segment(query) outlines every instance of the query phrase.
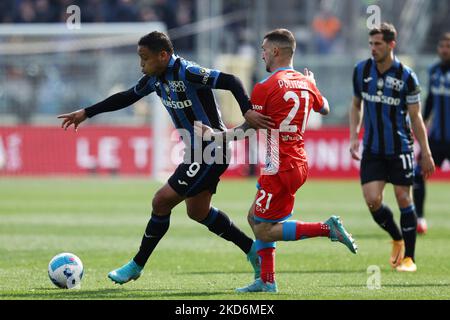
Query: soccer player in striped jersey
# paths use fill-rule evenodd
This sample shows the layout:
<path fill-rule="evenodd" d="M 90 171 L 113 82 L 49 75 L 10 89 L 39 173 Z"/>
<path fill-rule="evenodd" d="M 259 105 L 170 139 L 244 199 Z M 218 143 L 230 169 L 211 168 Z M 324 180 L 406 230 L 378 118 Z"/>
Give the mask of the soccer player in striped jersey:
<path fill-rule="evenodd" d="M 195 156 L 197 147 L 194 140 L 193 130 L 195 121 L 200 121 L 216 129 L 225 129 L 212 89 L 223 89 L 231 91 L 238 102 L 245 120 L 259 128 L 269 128 L 272 124 L 269 117 L 262 115 L 251 109 L 251 102 L 239 79 L 230 74 L 201 67 L 174 54 L 173 46 L 169 38 L 163 33 L 155 31 L 139 39 L 138 54 L 140 58 L 143 76 L 135 86 L 126 91 L 115 94 L 92 106 L 59 116 L 63 120 L 62 126 L 65 130 L 72 125 L 77 129 L 81 122 L 100 113 L 118 110 L 131 105 L 154 91 L 159 96 L 186 144 L 184 162 L 179 165 L 168 181 L 154 196 L 152 203 L 152 214 L 144 233 L 139 250 L 134 258 L 123 266 L 110 272 L 107 276 L 114 282 L 122 284 L 139 277 L 152 252 L 169 228 L 171 210 L 184 200 L 190 218 L 204 225 L 212 232 L 227 240 L 231 241 L 245 253 L 255 272 L 255 277 L 259 276 L 259 262 L 257 256 L 255 242 L 238 228 L 225 213 L 211 205 L 211 199 L 216 190 L 221 175 L 228 167 L 226 146 L 214 146 L 214 152 L 221 153 L 222 161 L 207 163 L 203 161 L 198 162 Z M 203 143 L 199 147 L 201 151 L 209 145 Z"/>
<path fill-rule="evenodd" d="M 255 85 L 251 97 L 253 109 L 269 116 L 275 124 L 268 136 L 268 154 L 264 173 L 258 179 L 256 195 L 248 214 L 248 220 L 255 234 L 257 251 L 261 264 L 261 275 L 246 287 L 235 289 L 239 292 L 277 292 L 278 288 L 275 279 L 275 254 L 277 241 L 294 241 L 317 237 L 325 237 L 343 243 L 353 253 L 357 253 L 357 247 L 353 238 L 344 228 L 339 217 L 333 216 L 323 222 L 305 222 L 298 220 L 287 220 L 292 216 L 296 192 L 305 183 L 308 173 L 307 157 L 304 148 L 304 134 L 309 115 L 311 111 L 326 115 L 330 111 L 328 103 L 316 86 L 313 74 L 306 70 L 304 74 L 293 69 L 293 57 L 296 45 L 295 38 L 289 30 L 277 29 L 265 34 L 262 46 L 266 70 L 271 73 L 269 77 Z M 252 126 L 245 122 L 243 125 L 221 132 L 214 132 L 209 128 L 204 129 L 207 135 L 218 136 L 229 140 L 243 138 L 237 133 Z M 271 139 L 275 131 L 280 139 Z"/>
<path fill-rule="evenodd" d="M 357 64 L 353 74 L 354 95 L 350 112 L 350 151 L 353 158 L 361 161 L 360 173 L 363 195 L 374 220 L 382 228 L 389 233 L 393 241 L 390 263 L 397 271 L 416 271 L 415 252 L 417 218 L 412 195 L 412 188 L 414 177 L 413 137 L 411 128 L 422 149 L 421 168 L 425 179 L 434 172 L 434 163 L 428 143 L 426 130 L 420 111 L 420 87 L 415 73 L 409 68 L 401 63 L 394 55 L 397 34 L 394 26 L 384 22 L 380 27 L 369 31 L 369 41 L 372 57 Z M 383 201 L 383 194 L 386 183 L 393 183 L 395 195 L 401 214 L 400 222 L 401 232 L 394 220 L 392 211 Z M 363 141 L 364 149 L 361 160 L 359 153 L 359 134 L 362 123 L 364 119 L 364 136 Z"/>
<path fill-rule="evenodd" d="M 424 114 L 424 121 L 429 122 L 429 135 L 428 139 L 433 158 L 437 167 L 441 167 L 445 159 L 450 160 L 450 32 L 446 32 L 440 38 L 437 49 L 438 54 L 440 61 L 432 66 L 429 71 L 429 87 Z M 415 170 L 414 189 L 414 200 L 418 218 L 417 230 L 419 234 L 424 234 L 427 230 L 427 224 L 424 215 L 424 203 L 426 191 L 425 184 L 420 165 L 417 165 Z"/>

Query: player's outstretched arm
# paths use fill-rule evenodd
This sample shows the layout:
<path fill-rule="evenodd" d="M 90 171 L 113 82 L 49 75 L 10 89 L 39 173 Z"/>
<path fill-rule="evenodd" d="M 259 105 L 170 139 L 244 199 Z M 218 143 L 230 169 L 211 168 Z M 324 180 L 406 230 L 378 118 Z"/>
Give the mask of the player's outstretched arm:
<path fill-rule="evenodd" d="M 129 90 L 117 93 L 98 103 L 86 108 L 75 111 L 71 113 L 59 115 L 57 118 L 63 119 L 62 126 L 65 130 L 73 124 L 75 131 L 77 131 L 79 124 L 88 118 L 90 118 L 100 113 L 114 111 L 122 109 L 131 105 L 142 98 L 143 96 L 139 95 L 135 93 L 134 88 L 130 88 Z"/>
<path fill-rule="evenodd" d="M 66 130 L 72 125 L 74 125 L 74 129 L 76 132 L 80 123 L 87 119 L 87 117 L 86 113 L 84 109 L 81 109 L 70 113 L 64 114 L 57 116 L 57 118 L 62 119 L 63 119 L 61 126 L 64 130 Z"/>
<path fill-rule="evenodd" d="M 232 93 L 239 105 L 242 113 L 246 121 L 252 128 L 259 129 L 269 129 L 275 126 L 270 117 L 262 114 L 253 110 L 250 100 L 246 92 L 240 79 L 233 75 L 222 72 L 219 76 L 217 80 L 216 88 L 228 90 Z"/>
<path fill-rule="evenodd" d="M 360 144 L 359 141 L 359 133 L 361 128 L 363 112 L 361 106 L 361 102 L 362 102 L 361 98 L 354 96 L 352 101 L 352 105 L 350 111 L 350 117 L 349 121 L 350 127 L 350 151 L 352 158 L 356 160 L 360 160 L 359 151 Z"/>
<path fill-rule="evenodd" d="M 412 128 L 415 136 L 419 143 L 421 150 L 421 163 L 422 173 L 425 179 L 432 175 L 435 170 L 435 166 L 434 162 L 428 142 L 426 129 L 420 110 L 420 103 L 417 103 L 408 105 L 408 112 L 411 120 Z"/>

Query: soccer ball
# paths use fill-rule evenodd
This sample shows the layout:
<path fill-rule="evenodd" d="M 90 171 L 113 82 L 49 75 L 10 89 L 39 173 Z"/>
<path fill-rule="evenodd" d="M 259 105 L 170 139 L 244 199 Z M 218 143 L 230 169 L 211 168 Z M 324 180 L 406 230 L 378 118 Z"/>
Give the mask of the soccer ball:
<path fill-rule="evenodd" d="M 48 266 L 48 273 L 49 277 L 53 284 L 60 288 L 67 289 L 79 289 L 81 286 L 81 282 L 83 275 L 83 265 L 80 259 L 75 255 L 71 253 L 61 253 L 52 258 Z"/>

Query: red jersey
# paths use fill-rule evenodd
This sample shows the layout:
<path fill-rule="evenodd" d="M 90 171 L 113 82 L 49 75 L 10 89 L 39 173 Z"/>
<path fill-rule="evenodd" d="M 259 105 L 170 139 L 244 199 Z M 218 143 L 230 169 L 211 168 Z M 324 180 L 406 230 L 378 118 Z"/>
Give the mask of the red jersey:
<path fill-rule="evenodd" d="M 291 68 L 279 68 L 270 77 L 255 86 L 252 93 L 251 100 L 254 110 L 266 115 L 270 116 L 275 125 L 274 129 L 279 129 L 278 147 L 273 140 L 269 139 L 268 151 L 272 152 L 271 159 L 277 159 L 278 171 L 284 171 L 298 166 L 307 161 L 304 149 L 304 141 L 303 137 L 310 111 L 312 109 L 317 112 L 323 107 L 324 103 L 323 97 L 317 88 L 307 77 Z M 275 158 L 272 153 L 276 153 Z"/>

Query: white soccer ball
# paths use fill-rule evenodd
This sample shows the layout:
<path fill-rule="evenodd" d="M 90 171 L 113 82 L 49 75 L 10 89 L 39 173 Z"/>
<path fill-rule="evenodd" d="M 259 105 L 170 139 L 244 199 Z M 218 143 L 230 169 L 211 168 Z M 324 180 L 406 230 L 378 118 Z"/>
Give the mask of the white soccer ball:
<path fill-rule="evenodd" d="M 71 253 L 61 253 L 52 258 L 48 266 L 48 274 L 50 279 L 57 287 L 65 289 L 79 289 L 81 286 L 81 282 L 83 275 L 83 265 L 80 259 L 75 255 Z"/>

